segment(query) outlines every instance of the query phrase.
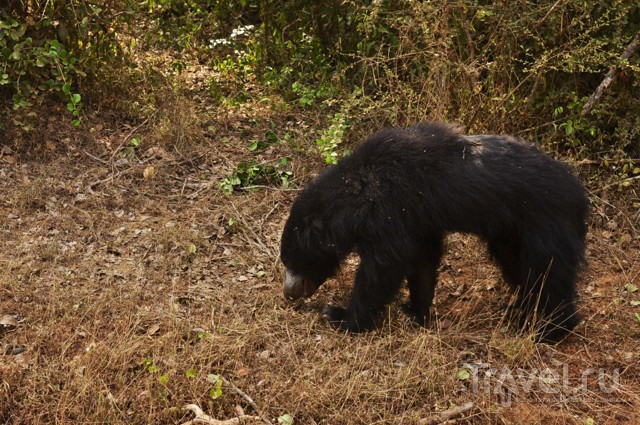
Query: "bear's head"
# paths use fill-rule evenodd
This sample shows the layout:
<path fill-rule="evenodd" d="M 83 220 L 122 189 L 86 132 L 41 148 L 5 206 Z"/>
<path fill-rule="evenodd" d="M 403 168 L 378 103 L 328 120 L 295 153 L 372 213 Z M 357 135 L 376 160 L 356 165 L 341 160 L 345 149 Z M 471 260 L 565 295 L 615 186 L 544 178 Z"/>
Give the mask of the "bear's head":
<path fill-rule="evenodd" d="M 334 274 L 338 267 L 342 257 L 333 236 L 327 230 L 326 215 L 321 201 L 315 197 L 305 196 L 309 193 L 303 193 L 296 201 L 293 206 L 282 235 L 281 246 L 281 259 L 286 268 L 284 287 L 284 293 L 286 297 L 293 299 L 310 297 L 326 280 Z"/>

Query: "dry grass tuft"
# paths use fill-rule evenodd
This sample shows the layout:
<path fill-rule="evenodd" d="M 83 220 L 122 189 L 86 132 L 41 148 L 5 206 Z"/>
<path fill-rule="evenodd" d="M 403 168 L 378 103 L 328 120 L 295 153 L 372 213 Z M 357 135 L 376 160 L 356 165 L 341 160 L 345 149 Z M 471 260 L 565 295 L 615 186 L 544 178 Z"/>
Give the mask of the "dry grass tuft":
<path fill-rule="evenodd" d="M 509 326 L 504 307 L 511 297 L 480 241 L 466 235 L 450 235 L 436 293 L 434 322 L 426 329 L 416 326 L 401 310 L 402 296 L 389 306 L 378 330 L 359 335 L 346 335 L 330 328 L 320 313 L 326 303 L 346 303 L 358 260 L 351 256 L 339 274 L 309 300 L 289 304 L 281 295 L 282 269 L 278 257 L 280 235 L 296 191 L 271 187 L 224 195 L 217 183 L 247 157 L 262 160 L 291 156 L 294 186 L 301 187 L 323 166 L 319 154 L 302 149 L 315 136 L 314 124 L 292 111 L 282 118 L 256 100 L 221 113 L 180 106 L 157 113 L 156 120 L 136 127 L 105 124 L 78 156 L 60 157 L 56 162 L 16 165 L 0 161 L 0 190 L 8 195 L 0 205 L 0 319 L 0 347 L 0 422 L 11 424 L 78 423 L 185 423 L 194 417 L 182 407 L 192 403 L 217 420 L 262 414 L 275 425 L 279 416 L 289 414 L 300 424 L 423 424 L 466 406 L 455 419 L 467 423 L 584 423 L 590 417 L 597 423 L 640 423 L 639 324 L 634 316 L 640 296 L 626 285 L 639 282 L 640 266 L 637 219 L 621 201 L 596 198 L 588 244 L 590 265 L 580 280 L 582 322 L 568 340 L 556 347 L 533 343 L 531 335 L 517 335 Z M 258 153 L 248 153 L 247 142 L 275 127 L 294 135 L 294 142 L 277 143 Z M 125 156 L 120 151 L 137 132 L 144 133 L 147 145 Z M 254 400 L 259 412 L 232 385 L 222 385 L 222 395 L 216 394 L 216 379 L 208 375 L 220 375 Z"/>

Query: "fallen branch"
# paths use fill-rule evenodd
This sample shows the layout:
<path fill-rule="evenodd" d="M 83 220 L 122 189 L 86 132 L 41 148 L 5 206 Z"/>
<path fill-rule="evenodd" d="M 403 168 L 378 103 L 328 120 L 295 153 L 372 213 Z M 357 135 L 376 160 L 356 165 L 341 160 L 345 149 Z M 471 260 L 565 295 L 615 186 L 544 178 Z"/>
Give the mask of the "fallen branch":
<path fill-rule="evenodd" d="M 474 402 L 468 402 L 460 406 L 455 406 L 448 410 L 436 413 L 426 418 L 420 420 L 419 423 L 421 425 L 435 425 L 443 423 L 448 421 L 470 410 L 474 407 Z"/>
<path fill-rule="evenodd" d="M 230 419 L 226 420 L 217 420 L 204 413 L 200 407 L 194 404 L 188 404 L 183 407 L 183 410 L 189 410 L 193 412 L 196 417 L 189 421 L 182 424 L 183 425 L 194 425 L 198 424 L 209 425 L 238 425 L 246 422 L 243 421 L 259 421 L 263 419 L 256 416 L 246 415 L 242 415 L 235 418 Z"/>
<path fill-rule="evenodd" d="M 590 112 L 593 107 L 598 101 L 605 91 L 611 84 L 614 80 L 617 74 L 619 67 L 614 65 L 610 69 L 603 80 L 585 104 L 582 111 L 582 115 L 585 115 Z M 638 32 L 620 58 L 621 60 L 625 60 L 632 56 L 640 45 L 640 32 Z"/>
<path fill-rule="evenodd" d="M 640 179 L 640 175 L 638 175 L 634 176 L 628 177 L 622 180 L 611 183 L 601 187 L 593 191 L 593 193 L 599 193 L 611 187 L 623 184 L 624 183 L 629 182 Z"/>
<path fill-rule="evenodd" d="M 245 415 L 243 410 L 238 406 L 238 416 L 235 418 L 224 420 L 218 420 L 205 414 L 200 407 L 194 404 L 184 405 L 183 410 L 191 410 L 196 416 L 195 418 L 181 425 L 194 425 L 198 424 L 211 425 L 229 425 L 242 424 L 246 421 L 256 422 L 261 421 L 268 425 L 273 425 L 262 413 L 252 398 L 234 384 L 222 376 L 218 375 L 219 378 L 226 387 L 232 390 L 239 395 L 254 409 L 259 416 Z"/>
<path fill-rule="evenodd" d="M 636 164 L 640 163 L 640 159 L 634 158 L 622 158 L 618 159 L 613 159 L 591 160 L 585 159 L 576 162 L 575 165 L 579 166 L 584 165 L 594 165 L 617 164 L 624 164 L 622 163 Z"/>

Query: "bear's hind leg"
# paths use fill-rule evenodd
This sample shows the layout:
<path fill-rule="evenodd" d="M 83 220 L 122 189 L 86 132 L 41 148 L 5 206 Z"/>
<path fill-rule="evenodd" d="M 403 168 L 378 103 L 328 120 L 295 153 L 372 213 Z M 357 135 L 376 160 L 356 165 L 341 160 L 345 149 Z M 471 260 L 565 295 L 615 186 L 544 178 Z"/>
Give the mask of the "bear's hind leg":
<path fill-rule="evenodd" d="M 582 254 L 583 244 L 579 238 L 574 238 L 569 234 L 564 234 L 560 229 L 545 232 L 541 231 L 532 232 L 533 236 L 521 240 L 515 239 L 504 240 L 498 243 L 490 242 L 489 247 L 492 254 L 502 269 L 505 280 L 517 291 L 517 317 L 520 327 L 534 326 L 538 340 L 546 342 L 558 342 L 563 338 L 580 322 L 575 307 L 576 297 L 575 282 L 578 268 Z"/>

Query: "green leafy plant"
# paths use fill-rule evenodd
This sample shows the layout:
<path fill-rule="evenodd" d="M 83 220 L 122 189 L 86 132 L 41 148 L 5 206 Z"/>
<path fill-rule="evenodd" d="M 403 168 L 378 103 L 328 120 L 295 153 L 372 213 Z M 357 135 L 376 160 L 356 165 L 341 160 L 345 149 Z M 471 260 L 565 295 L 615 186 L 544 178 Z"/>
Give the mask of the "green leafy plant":
<path fill-rule="evenodd" d="M 270 146 L 280 142 L 280 139 L 276 133 L 272 130 L 268 130 L 265 134 L 264 138 L 260 139 L 253 140 L 247 148 L 252 152 L 261 151 L 265 149 Z"/>
<path fill-rule="evenodd" d="M 136 136 L 131 139 L 128 143 L 122 154 L 125 157 L 131 156 L 138 148 L 142 142 L 142 138 L 138 136 Z"/>
<path fill-rule="evenodd" d="M 293 417 L 289 414 L 285 414 L 278 417 L 278 424 L 281 425 L 293 425 L 294 421 Z"/>
<path fill-rule="evenodd" d="M 581 114 L 582 108 L 588 97 L 586 96 L 579 98 L 575 92 L 571 92 L 571 100 L 565 107 L 561 106 L 557 107 L 554 111 L 554 117 L 560 117 L 564 120 L 561 124 L 557 125 L 557 128 L 564 130 L 565 134 L 570 145 L 576 147 L 584 145 L 587 138 L 592 140 L 598 135 L 598 129 L 586 118 Z"/>
<path fill-rule="evenodd" d="M 622 187 L 630 187 L 634 184 L 634 180 L 638 179 L 638 176 L 640 176 L 640 165 L 630 162 L 628 162 L 623 164 L 618 173 L 618 178 L 620 179 L 621 183 L 620 183 Z"/>
<path fill-rule="evenodd" d="M 332 119 L 332 122 L 328 129 L 321 133 L 320 138 L 316 140 L 316 144 L 319 149 L 321 154 L 325 159 L 326 163 L 333 164 L 337 163 L 339 158 L 338 147 L 342 143 L 344 134 L 349 129 L 349 120 L 347 116 L 341 113 L 336 113 Z M 343 156 L 348 155 L 349 151 L 348 150 L 343 152 Z"/>
<path fill-rule="evenodd" d="M 215 374 L 207 374 L 207 381 L 213 384 L 213 388 L 210 389 L 209 394 L 212 399 L 216 399 L 220 398 L 223 394 L 222 388 L 223 382 L 219 375 Z"/>
<path fill-rule="evenodd" d="M 292 84 L 291 88 L 294 93 L 299 97 L 298 101 L 301 106 L 306 107 L 310 107 L 315 105 L 317 101 L 326 97 L 330 94 L 331 88 L 323 84 L 322 84 L 317 88 L 313 88 L 306 85 L 298 81 L 297 81 Z"/>
<path fill-rule="evenodd" d="M 69 83 L 65 83 L 62 89 L 64 94 L 68 95 L 69 99 L 67 103 L 67 109 L 74 115 L 73 125 L 78 127 L 80 123 L 81 95 L 77 93 L 71 93 L 71 86 Z"/>
<path fill-rule="evenodd" d="M 260 29 L 255 30 L 253 25 L 244 25 L 233 29 L 229 37 L 209 40 L 209 48 L 216 52 L 223 54 L 214 56 L 214 69 L 220 73 L 223 77 L 232 82 L 237 86 L 237 90 L 241 92 L 242 96 L 236 99 L 241 102 L 246 101 L 247 97 L 243 87 L 248 80 L 250 76 L 255 74 L 256 70 L 259 66 L 259 54 L 257 51 Z"/>
<path fill-rule="evenodd" d="M 238 165 L 234 171 L 220 181 L 219 187 L 226 193 L 231 193 L 242 188 L 250 188 L 254 186 L 264 185 L 271 186 L 278 185 L 283 188 L 288 188 L 290 179 L 293 173 L 287 170 L 281 169 L 288 164 L 289 158 L 283 158 L 274 162 L 262 163 L 258 163 L 254 161 L 243 162 Z"/>
<path fill-rule="evenodd" d="M 0 59 L 3 64 L 0 74 L 0 86 L 10 87 L 13 110 L 29 108 L 36 99 L 48 94 L 60 94 L 67 99 L 67 108 L 72 113 L 74 126 L 79 126 L 81 121 L 81 95 L 73 91 L 72 87 L 76 85 L 79 79 L 87 75 L 79 69 L 78 48 L 73 44 L 84 37 L 89 38 L 89 28 L 102 9 L 92 6 L 78 8 L 74 19 L 80 19 L 77 23 L 77 31 L 72 38 L 67 29 L 71 22 L 62 21 L 57 15 L 62 11 L 57 7 L 44 5 L 41 15 L 36 19 L 32 16 L 27 17 L 11 14 L 11 9 L 0 12 Z M 91 44 L 91 48 L 97 48 L 95 44 Z"/>
<path fill-rule="evenodd" d="M 144 359 L 142 363 L 143 367 L 147 369 L 149 373 L 154 374 L 159 372 L 160 368 L 156 365 L 155 365 L 153 360 L 151 359 Z"/>
<path fill-rule="evenodd" d="M 209 340 L 212 338 L 212 334 L 210 332 L 202 330 L 202 331 L 197 332 L 197 338 L 201 340 Z"/>
<path fill-rule="evenodd" d="M 471 376 L 470 372 L 468 368 L 462 368 L 458 370 L 457 375 L 458 380 L 463 381 L 464 381 L 468 380 Z"/>

